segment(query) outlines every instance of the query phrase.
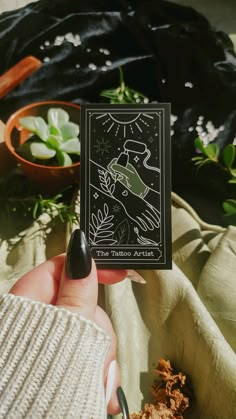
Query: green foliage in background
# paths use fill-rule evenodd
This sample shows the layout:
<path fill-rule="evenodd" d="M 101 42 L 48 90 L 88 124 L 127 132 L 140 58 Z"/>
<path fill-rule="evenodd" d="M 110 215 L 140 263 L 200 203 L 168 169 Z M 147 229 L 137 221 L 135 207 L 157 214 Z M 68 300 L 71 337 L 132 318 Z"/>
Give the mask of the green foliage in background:
<path fill-rule="evenodd" d="M 205 146 L 203 142 L 200 138 L 196 138 L 194 142 L 195 147 L 199 155 L 192 158 L 192 160 L 197 168 L 198 169 L 206 165 L 214 164 L 227 175 L 227 182 L 230 184 L 236 184 L 236 146 L 233 144 L 229 144 L 225 146 L 221 152 L 218 145 L 214 143 L 206 145 Z M 223 208 L 229 224 L 236 225 L 236 199 L 230 198 L 223 202 Z"/>
<path fill-rule="evenodd" d="M 34 191 L 34 186 L 17 168 L 17 171 L 13 173 L 6 179 L 1 179 L 0 184 L 0 203 L 1 213 L 5 212 L 6 214 L 10 211 L 17 217 L 21 217 L 24 225 L 24 218 L 32 218 L 32 220 L 38 218 L 41 214 L 46 213 L 54 220 L 58 219 L 62 222 L 68 222 L 71 224 L 78 221 L 78 216 L 75 212 L 71 202 L 75 190 L 75 186 L 71 186 L 63 190 L 57 194 L 45 196 Z"/>
<path fill-rule="evenodd" d="M 140 103 L 140 104 L 149 102 L 149 99 L 141 93 L 127 86 L 126 85 L 124 81 L 123 71 L 121 67 L 119 69 L 120 80 L 120 84 L 117 88 L 105 90 L 100 93 L 101 97 L 103 97 L 109 100 L 109 103 L 114 104 L 121 104 Z"/>

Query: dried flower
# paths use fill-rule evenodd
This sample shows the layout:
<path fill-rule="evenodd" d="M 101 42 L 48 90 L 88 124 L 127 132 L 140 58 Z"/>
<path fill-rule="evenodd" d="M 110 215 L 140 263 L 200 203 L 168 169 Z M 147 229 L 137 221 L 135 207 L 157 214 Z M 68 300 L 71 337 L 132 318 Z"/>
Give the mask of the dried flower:
<path fill-rule="evenodd" d="M 144 410 L 138 413 L 131 414 L 130 419 L 183 419 L 183 414 L 189 405 L 189 392 L 186 386 L 186 376 L 180 372 L 175 374 L 169 360 L 160 359 L 158 365 L 155 370 L 155 374 L 161 378 L 155 381 L 152 387 L 152 391 L 154 398 L 153 404 L 145 404 Z"/>

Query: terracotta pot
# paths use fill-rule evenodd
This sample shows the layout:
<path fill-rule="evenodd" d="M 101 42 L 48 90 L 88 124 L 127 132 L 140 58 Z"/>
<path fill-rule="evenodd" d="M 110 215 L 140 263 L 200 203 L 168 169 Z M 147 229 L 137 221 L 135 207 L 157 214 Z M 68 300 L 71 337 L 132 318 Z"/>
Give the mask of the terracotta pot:
<path fill-rule="evenodd" d="M 47 120 L 47 112 L 49 108 L 56 107 L 63 108 L 70 116 L 70 121 L 79 124 L 80 122 L 80 106 L 72 103 L 60 101 L 46 101 L 33 103 L 20 109 L 10 116 L 6 124 L 5 135 L 5 141 L 8 148 L 17 160 L 26 176 L 34 183 L 38 190 L 47 192 L 61 190 L 67 186 L 75 183 L 79 183 L 80 167 L 80 162 L 76 163 L 70 166 L 45 166 L 28 161 L 16 153 L 16 149 L 28 139 L 31 133 L 20 125 L 19 119 L 26 116 L 40 116 Z"/>

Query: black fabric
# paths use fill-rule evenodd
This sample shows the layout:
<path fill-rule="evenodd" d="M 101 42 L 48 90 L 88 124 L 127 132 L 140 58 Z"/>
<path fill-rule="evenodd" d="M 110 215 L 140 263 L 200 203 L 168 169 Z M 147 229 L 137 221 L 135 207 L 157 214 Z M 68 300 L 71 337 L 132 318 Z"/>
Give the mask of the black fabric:
<path fill-rule="evenodd" d="M 217 172 L 213 181 L 209 180 L 209 169 L 204 170 L 197 178 L 190 159 L 194 154 L 193 140 L 198 135 L 195 129 L 199 115 L 212 122 L 216 127 L 224 124 L 225 129 L 218 133 L 216 140 L 220 147 L 233 141 L 236 130 L 236 59 L 232 44 L 228 36 L 213 29 L 205 18 L 191 8 L 160 0 L 138 1 L 115 0 L 91 1 L 42 0 L 15 11 L 4 13 L 0 16 L 0 74 L 6 70 L 20 59 L 31 54 L 42 60 L 46 56 L 50 58 L 37 72 L 1 100 L 0 105 L 1 118 L 5 120 L 13 111 L 30 102 L 49 99 L 57 99 L 73 101 L 77 103 L 102 101 L 98 93 L 103 89 L 117 86 L 119 81 L 118 67 L 123 66 L 126 84 L 146 94 L 152 101 L 171 102 L 173 114 L 179 117 L 173 126 L 172 149 L 173 189 L 187 196 L 200 196 L 205 194 L 213 200 L 216 193 L 219 200 L 228 196 L 232 191 L 224 189 L 222 174 Z M 52 43 L 58 35 L 64 35 L 70 32 L 80 35 L 82 43 L 77 47 L 66 41 L 60 46 L 56 46 Z M 112 52 L 108 57 L 100 52 L 100 48 L 108 49 Z M 101 70 L 107 60 L 112 62 L 105 72 Z M 94 71 L 87 66 L 92 62 L 98 68 Z M 50 45 L 40 49 L 46 40 L 50 41 Z M 186 87 L 185 82 L 193 83 L 193 88 Z M 80 69 L 75 65 L 80 63 Z"/>

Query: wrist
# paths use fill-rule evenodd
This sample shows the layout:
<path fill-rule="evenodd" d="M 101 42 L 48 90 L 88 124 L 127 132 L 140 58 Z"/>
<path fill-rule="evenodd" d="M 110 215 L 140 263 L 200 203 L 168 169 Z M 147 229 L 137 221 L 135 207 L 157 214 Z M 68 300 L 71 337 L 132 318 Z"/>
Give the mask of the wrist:
<path fill-rule="evenodd" d="M 149 187 L 146 186 L 142 193 L 139 195 L 141 198 L 145 198 L 149 191 Z"/>
<path fill-rule="evenodd" d="M 56 307 L 9 294 L 4 296 L 0 297 L 0 372 L 2 380 L 2 392 L 0 396 L 0 417 L 4 417 L 5 411 L 11 417 L 75 417 L 78 412 L 78 417 L 103 417 L 106 407 L 103 383 L 104 365 L 106 356 L 111 340 L 105 331 L 92 322 L 75 313 L 70 312 L 64 308 Z M 99 403 L 95 403 L 94 387 L 99 395 Z M 84 402 L 85 396 L 87 401 L 85 406 Z"/>

